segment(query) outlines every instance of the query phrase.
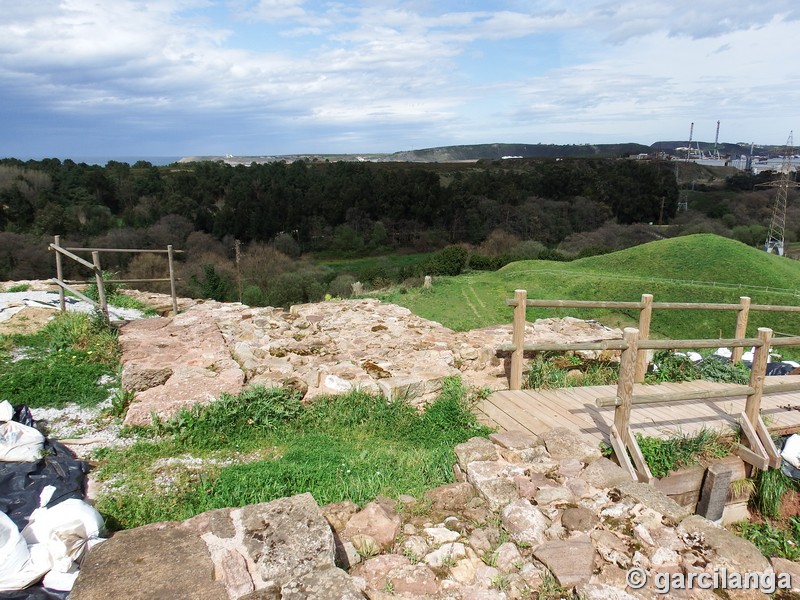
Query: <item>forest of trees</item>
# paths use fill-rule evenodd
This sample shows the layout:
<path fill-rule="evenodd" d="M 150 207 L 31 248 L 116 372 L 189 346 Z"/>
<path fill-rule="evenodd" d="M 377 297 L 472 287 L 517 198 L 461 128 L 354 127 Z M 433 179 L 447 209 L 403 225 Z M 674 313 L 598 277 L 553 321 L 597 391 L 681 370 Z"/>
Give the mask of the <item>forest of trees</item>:
<path fill-rule="evenodd" d="M 237 239 L 243 251 L 240 272 L 245 269 L 253 300 L 275 304 L 311 299 L 331 289 L 335 275 L 300 256 L 318 255 L 346 257 L 397 252 L 432 252 L 457 243 L 477 247 L 474 268 L 494 268 L 504 260 L 481 260 L 487 257 L 560 258 L 602 252 L 654 239 L 648 224 L 675 224 L 679 231 L 693 228 L 731 235 L 750 243 L 760 236 L 767 216 L 767 192 L 752 191 L 757 180 L 747 174 L 731 178 L 723 190 L 709 190 L 708 200 L 699 197 L 692 203 L 698 210 L 676 215 L 679 192 L 672 163 L 618 159 L 537 159 L 454 164 L 319 162 L 272 163 L 233 167 L 222 162 L 176 163 L 166 167 L 110 161 L 104 167 L 54 159 L 27 162 L 7 158 L 0 161 L 0 280 L 52 277 L 52 257 L 45 251 L 54 234 L 61 235 L 66 245 L 141 248 L 173 246 L 186 250 L 183 279 L 188 292 L 232 298 L 232 252 Z M 145 277 L 163 267 L 152 256 L 110 255 L 108 267 Z M 395 278 L 420 275 L 412 271 L 390 274 Z M 284 294 L 276 291 L 281 277 L 283 288 L 293 290 Z"/>

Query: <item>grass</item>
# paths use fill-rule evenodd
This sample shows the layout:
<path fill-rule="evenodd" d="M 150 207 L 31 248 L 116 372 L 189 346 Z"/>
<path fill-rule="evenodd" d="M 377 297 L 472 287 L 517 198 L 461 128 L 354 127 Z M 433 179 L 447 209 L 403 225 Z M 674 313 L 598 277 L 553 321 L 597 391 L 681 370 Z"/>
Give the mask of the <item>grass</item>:
<path fill-rule="evenodd" d="M 780 469 L 771 469 L 767 471 L 759 471 L 754 481 L 755 485 L 755 491 L 750 501 L 751 507 L 758 511 L 762 516 L 769 518 L 780 518 L 781 501 L 785 493 L 790 490 L 798 490 L 797 482 L 783 473 Z"/>
<path fill-rule="evenodd" d="M 31 286 L 28 284 L 19 284 L 10 287 L 4 292 L 11 293 L 15 293 L 24 292 L 29 290 Z"/>
<path fill-rule="evenodd" d="M 32 407 L 60 407 L 73 402 L 82 406 L 94 406 L 108 397 L 110 385 L 98 385 L 98 380 L 105 375 L 115 382 L 119 355 L 119 349 L 115 331 L 105 326 L 102 319 L 81 313 L 68 312 L 59 314 L 35 334 L 0 336 L 0 398 L 6 399 L 15 404 L 26 404 Z"/>
<path fill-rule="evenodd" d="M 407 307 L 414 313 L 460 331 L 512 321 L 512 311 L 504 301 L 513 297 L 514 289 L 526 289 L 529 298 L 595 300 L 639 301 L 642 293 L 652 293 L 656 301 L 727 303 L 738 303 L 739 296 L 750 295 L 753 304 L 800 305 L 799 295 L 780 291 L 797 288 L 800 281 L 800 262 L 768 254 L 735 241 L 710 234 L 702 234 L 657 241 L 614 253 L 569 262 L 521 261 L 510 264 L 496 272 L 475 272 L 455 277 L 437 277 L 431 290 L 411 289 L 402 294 L 400 289 L 377 294 L 380 299 Z M 685 338 L 732 337 L 736 319 L 735 311 L 669 310 L 654 310 L 651 330 L 653 337 Z M 541 318 L 570 316 L 598 320 L 611 327 L 637 325 L 638 311 L 589 310 L 529 308 L 526 315 L 529 321 Z M 751 311 L 747 335 L 754 336 L 758 327 L 770 327 L 783 333 L 800 334 L 800 317 L 795 313 L 776 313 Z"/>
<path fill-rule="evenodd" d="M 739 535 L 754 544 L 765 557 L 779 557 L 794 561 L 800 560 L 800 517 L 796 516 L 790 518 L 783 522 L 775 522 L 753 523 L 745 521 L 737 524 L 736 528 Z"/>
<path fill-rule="evenodd" d="M 733 452 L 733 444 L 724 438 L 721 433 L 708 429 L 703 429 L 690 436 L 680 433 L 676 433 L 667 438 L 657 438 L 635 434 L 636 439 L 647 464 L 653 476 L 659 478 L 664 477 L 675 471 L 685 467 L 704 464 L 716 459 L 728 456 Z"/>
<path fill-rule="evenodd" d="M 104 288 L 107 304 L 114 307 L 139 310 L 144 314 L 148 316 L 155 316 L 158 314 L 153 307 L 131 296 L 126 295 L 123 291 L 125 288 L 124 284 L 105 283 Z M 99 302 L 99 295 L 96 283 L 89 283 L 84 291 L 85 295 L 94 301 Z M 120 275 L 115 272 L 103 272 L 103 279 L 117 279 Z"/>
<path fill-rule="evenodd" d="M 539 353 L 529 364 L 529 369 L 525 374 L 523 382 L 523 389 L 545 389 L 616 384 L 618 378 L 619 366 L 604 362 L 592 362 L 585 363 L 577 356 L 557 356 L 551 353 Z"/>
<path fill-rule="evenodd" d="M 97 506 L 115 528 L 127 528 L 161 520 L 183 519 L 210 509 L 250 504 L 309 491 L 321 505 L 347 499 L 363 504 L 380 495 L 395 497 L 400 494 L 421 495 L 424 490 L 452 481 L 453 446 L 475 435 L 487 435 L 489 430 L 478 424 L 469 409 L 476 397 L 457 378 L 446 380 L 438 398 L 422 413 L 404 402 L 389 403 L 382 397 L 358 392 L 318 398 L 305 405 L 290 391 L 280 388 L 253 388 L 238 396 L 225 396 L 219 402 L 178 414 L 175 418 L 138 431 L 144 437 L 128 448 L 102 451 L 97 457 L 100 463 L 99 478 L 106 483 L 106 491 L 99 497 Z M 168 490 L 159 486 L 158 461 L 183 456 L 201 460 L 198 470 L 177 469 L 170 473 Z"/>

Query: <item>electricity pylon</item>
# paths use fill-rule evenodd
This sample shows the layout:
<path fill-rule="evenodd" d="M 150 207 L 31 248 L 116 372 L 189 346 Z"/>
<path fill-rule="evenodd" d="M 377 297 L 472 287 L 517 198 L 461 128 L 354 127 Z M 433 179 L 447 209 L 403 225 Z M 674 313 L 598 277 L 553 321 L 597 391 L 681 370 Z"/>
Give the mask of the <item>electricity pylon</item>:
<path fill-rule="evenodd" d="M 777 192 L 768 234 L 764 248 L 766 252 L 776 254 L 780 256 L 784 256 L 784 240 L 787 200 L 789 188 L 799 186 L 796 182 L 791 181 L 793 150 L 793 133 L 790 132 L 786 145 L 778 179 L 762 185 L 766 187 L 777 187 Z"/>

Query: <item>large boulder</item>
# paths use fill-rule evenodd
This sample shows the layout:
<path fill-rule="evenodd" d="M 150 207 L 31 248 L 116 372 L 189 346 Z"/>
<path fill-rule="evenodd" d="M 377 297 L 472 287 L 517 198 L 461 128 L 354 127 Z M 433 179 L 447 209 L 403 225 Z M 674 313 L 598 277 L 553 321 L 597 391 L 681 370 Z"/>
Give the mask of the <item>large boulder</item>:
<path fill-rule="evenodd" d="M 70 598 L 85 600 L 112 598 L 147 599 L 160 598 L 225 600 L 240 598 L 299 598 L 362 599 L 363 595 L 347 574 L 334 566 L 334 540 L 331 528 L 311 495 L 307 493 L 241 508 L 210 511 L 181 523 L 173 522 L 159 523 L 120 532 L 92 549 L 85 559 Z"/>

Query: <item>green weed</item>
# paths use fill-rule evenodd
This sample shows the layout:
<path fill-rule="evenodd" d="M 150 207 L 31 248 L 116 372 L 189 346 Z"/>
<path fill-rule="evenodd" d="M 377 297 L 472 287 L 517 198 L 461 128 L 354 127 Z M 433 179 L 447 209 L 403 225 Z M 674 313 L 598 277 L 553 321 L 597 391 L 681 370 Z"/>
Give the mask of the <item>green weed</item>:
<path fill-rule="evenodd" d="M 479 425 L 469 408 L 479 393 L 468 390 L 459 379 L 446 380 L 438 397 L 422 414 L 409 405 L 356 391 L 343 395 L 319 397 L 304 406 L 293 392 L 280 388 L 256 388 L 180 414 L 169 420 L 139 431 L 152 437 L 127 449 L 109 450 L 101 459 L 100 479 L 117 483 L 115 489 L 97 499 L 100 510 L 111 517 L 118 527 L 130 527 L 165 519 L 178 519 L 210 509 L 256 503 L 310 491 L 321 505 L 347 499 L 363 504 L 380 495 L 395 497 L 400 494 L 422 495 L 424 491 L 452 480 L 453 446 L 471 437 L 489 434 L 489 430 Z M 188 485 L 165 494 L 156 489 L 151 465 L 159 458 L 188 454 L 202 459 L 212 453 L 219 458 L 231 457 L 236 464 L 201 471 Z M 270 457 L 243 463 L 235 457 L 264 448 L 270 449 Z"/>
<path fill-rule="evenodd" d="M 590 362 L 584 365 L 580 357 L 567 355 L 563 356 L 557 353 L 538 353 L 531 363 L 523 381 L 523 389 L 548 389 L 568 387 L 608 385 L 617 384 L 619 370 L 618 365 L 602 362 Z"/>
<path fill-rule="evenodd" d="M 104 376 L 114 380 L 119 356 L 119 349 L 115 331 L 95 323 L 89 315 L 68 312 L 59 314 L 35 334 L 6 336 L 0 346 L 0 397 L 33 407 L 59 407 L 72 402 L 86 406 L 96 405 L 107 397 L 110 384 L 98 385 L 98 380 Z"/>
<path fill-rule="evenodd" d="M 763 555 L 769 558 L 774 557 L 779 557 L 794 561 L 800 559 L 800 517 L 794 516 L 783 522 L 773 523 L 768 522 L 762 523 L 751 523 L 745 521 L 737 524 L 737 534 L 748 540 L 756 546 Z"/>
<path fill-rule="evenodd" d="M 30 289 L 30 285 L 28 284 L 17 284 L 19 285 L 12 286 L 5 290 L 8 293 L 16 293 L 28 291 Z"/>
<path fill-rule="evenodd" d="M 759 471 L 754 478 L 755 489 L 750 501 L 751 506 L 757 510 L 763 517 L 776 518 L 780 516 L 781 500 L 786 492 L 792 489 L 798 489 L 797 482 L 783 473 L 780 469 L 770 469 L 766 471 Z"/>
<path fill-rule="evenodd" d="M 665 477 L 670 473 L 684 467 L 702 464 L 708 461 L 730 455 L 733 449 L 732 443 L 728 441 L 718 432 L 708 429 L 702 429 L 691 436 L 680 433 L 676 433 L 667 438 L 657 438 L 636 434 L 635 436 L 646 462 L 654 477 Z"/>

